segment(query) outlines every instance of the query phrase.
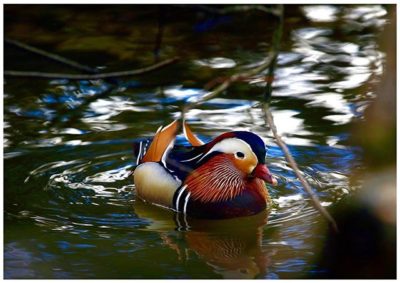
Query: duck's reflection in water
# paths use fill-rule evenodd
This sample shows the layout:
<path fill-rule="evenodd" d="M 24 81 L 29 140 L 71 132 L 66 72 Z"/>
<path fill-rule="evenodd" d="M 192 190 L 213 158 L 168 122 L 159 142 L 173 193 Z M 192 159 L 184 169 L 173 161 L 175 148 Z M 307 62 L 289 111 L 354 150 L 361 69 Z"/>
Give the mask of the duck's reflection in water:
<path fill-rule="evenodd" d="M 160 237 L 165 244 L 177 253 L 179 260 L 184 261 L 190 260 L 191 252 L 193 252 L 208 265 L 212 267 L 215 272 L 225 278 L 239 279 L 246 278 L 257 278 L 265 276 L 269 260 L 268 252 L 262 249 L 263 229 L 267 222 L 268 212 L 264 211 L 254 216 L 237 218 L 224 220 L 213 220 L 193 219 L 181 214 L 175 214 L 164 209 L 143 203 L 141 200 L 136 200 L 134 209 L 137 215 L 152 222 L 146 228 L 160 233 Z M 175 234 L 170 232 L 175 230 Z"/>

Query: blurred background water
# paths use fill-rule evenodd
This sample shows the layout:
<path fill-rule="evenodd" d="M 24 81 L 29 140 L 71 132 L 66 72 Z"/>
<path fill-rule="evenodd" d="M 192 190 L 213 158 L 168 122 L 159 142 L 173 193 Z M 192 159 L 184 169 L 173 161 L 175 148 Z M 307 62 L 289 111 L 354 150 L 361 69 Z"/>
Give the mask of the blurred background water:
<path fill-rule="evenodd" d="M 261 136 L 268 145 L 267 164 L 280 185 L 269 189 L 274 203 L 272 211 L 254 217 L 221 221 L 191 221 L 190 228 L 177 226 L 180 215 L 145 204 L 136 198 L 131 172 L 135 163 L 131 144 L 153 135 L 158 127 L 180 117 L 180 107 L 189 100 L 201 96 L 229 75 L 262 63 L 269 48 L 276 21 L 273 16 L 258 9 L 225 13 L 219 12 L 227 6 L 183 5 L 5 5 L 4 12 L 6 36 L 78 61 L 103 71 L 135 69 L 175 56 L 182 58 L 179 62 L 143 76 L 102 80 L 85 80 L 4 78 L 4 278 L 303 278 L 326 272 L 314 264 L 324 238 L 325 221 L 317 213 L 265 124 L 260 104 L 266 81 L 261 75 L 235 84 L 219 97 L 189 111 L 186 116 L 193 130 L 205 141 L 230 130 L 249 130 Z M 388 23 L 387 7 L 378 5 L 285 5 L 283 37 L 274 79 L 271 107 L 278 130 L 289 147 L 303 172 L 326 208 L 358 190 L 361 181 L 350 177 L 353 171 L 363 171 L 362 150 L 349 142 L 352 123 L 364 120 L 364 111 L 377 95 L 374 90 L 381 78 L 386 55 L 378 44 L 378 36 Z M 76 71 L 5 43 L 5 69 L 72 73 Z M 179 136 L 178 144 L 185 141 Z"/>

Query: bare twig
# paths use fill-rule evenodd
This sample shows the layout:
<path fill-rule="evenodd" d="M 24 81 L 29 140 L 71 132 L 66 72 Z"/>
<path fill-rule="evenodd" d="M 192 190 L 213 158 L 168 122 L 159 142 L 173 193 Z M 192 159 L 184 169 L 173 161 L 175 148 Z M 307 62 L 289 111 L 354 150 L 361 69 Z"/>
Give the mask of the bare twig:
<path fill-rule="evenodd" d="M 297 165 L 288 148 L 279 135 L 278 135 L 268 103 L 271 97 L 274 72 L 277 60 L 278 52 L 283 31 L 283 6 L 279 5 L 277 9 L 278 12 L 279 24 L 274 33 L 271 51 L 269 52 L 268 56 L 264 62 L 255 68 L 249 71 L 235 74 L 227 79 L 218 86 L 198 99 L 184 106 L 182 110 L 182 120 L 187 111 L 192 108 L 198 106 L 207 101 L 218 96 L 235 82 L 258 74 L 268 68 L 268 78 L 266 86 L 265 100 L 268 101 L 262 105 L 264 105 L 263 109 L 265 116 L 265 123 L 270 126 L 279 147 L 281 148 L 285 155 L 286 160 L 293 169 L 306 191 L 310 196 L 314 206 L 331 224 L 334 230 L 337 232 L 339 231 L 336 222 L 326 209 L 321 204 L 317 195 L 313 191 L 311 187 L 302 175 L 300 170 Z"/>
<path fill-rule="evenodd" d="M 98 73 L 98 70 L 69 59 L 63 57 L 37 48 L 21 42 L 19 41 L 8 38 L 4 38 L 4 41 L 9 44 L 11 44 L 18 47 L 28 51 L 45 57 L 58 62 L 89 73 Z"/>
<path fill-rule="evenodd" d="M 272 62 L 269 67 L 268 73 L 268 77 L 272 79 L 268 80 L 266 85 L 265 92 L 265 99 L 267 102 L 271 99 L 272 91 L 272 84 L 274 76 L 274 72 L 276 67 L 278 55 L 279 53 L 281 40 L 283 32 L 283 22 L 284 10 L 283 5 L 278 5 L 277 11 L 278 9 L 279 13 L 278 18 L 279 23 L 273 34 L 272 44 L 271 49 L 275 52 L 275 56 Z"/>
<path fill-rule="evenodd" d="M 272 114 L 267 103 L 264 103 L 264 107 L 265 121 L 270 127 L 277 143 L 284 153 L 286 160 L 292 168 L 300 181 L 302 185 L 311 198 L 315 208 L 332 224 L 333 229 L 337 232 L 339 231 L 336 222 L 326 209 L 322 206 L 318 197 L 313 191 L 310 185 L 302 175 L 300 170 L 298 167 L 296 162 L 292 156 L 288 148 L 281 138 L 277 132 L 277 130 L 273 120 Z"/>
<path fill-rule="evenodd" d="M 155 63 L 159 62 L 160 57 L 160 53 L 161 49 L 162 41 L 164 33 L 164 29 L 165 19 L 166 8 L 162 5 L 158 5 L 158 13 L 157 28 L 157 32 L 155 42 L 155 46 L 153 51 L 155 60 L 154 59 Z"/>
<path fill-rule="evenodd" d="M 271 98 L 272 90 L 272 86 L 273 80 L 268 80 L 266 85 L 265 94 L 265 98 L 266 102 L 263 104 L 263 108 L 265 123 L 268 124 L 271 129 L 275 139 L 278 145 L 284 153 L 286 160 L 292 168 L 300 181 L 302 185 L 311 198 L 312 202 L 314 206 L 331 224 L 335 232 L 339 231 L 336 223 L 334 219 L 324 207 L 322 206 L 318 197 L 313 191 L 310 185 L 302 175 L 300 170 L 297 165 L 288 148 L 279 135 L 275 126 L 272 114 L 269 107 L 269 101 Z M 273 78 L 276 65 L 277 57 L 281 39 L 283 31 L 283 6 L 279 5 L 281 13 L 279 17 L 279 24 L 277 28 L 274 33 L 272 45 L 272 49 L 276 55 L 269 67 L 268 74 L 269 78 Z"/>
<path fill-rule="evenodd" d="M 241 80 L 257 75 L 269 67 L 271 63 L 276 56 L 274 52 L 270 52 L 269 56 L 266 59 L 263 63 L 256 68 L 249 71 L 238 73 L 233 75 L 227 79 L 220 85 L 204 95 L 197 100 L 193 101 L 190 103 L 185 105 L 183 109 L 183 115 L 190 109 L 200 105 L 206 101 L 216 97 L 229 87 L 233 83 L 237 81 Z"/>
<path fill-rule="evenodd" d="M 241 4 L 239 5 L 228 5 L 223 8 L 216 8 L 212 7 L 215 5 L 184 5 L 180 4 L 179 6 L 188 7 L 194 7 L 197 9 L 199 9 L 209 13 L 220 15 L 224 15 L 236 12 L 257 11 L 259 11 L 271 14 L 275 16 L 279 16 L 279 11 L 272 7 L 267 7 L 263 5 L 245 5 Z"/>
<path fill-rule="evenodd" d="M 254 10 L 263 11 L 261 12 L 269 13 L 275 16 L 279 16 L 280 15 L 279 10 L 278 10 L 274 8 L 269 8 L 263 5 L 231 5 L 229 6 L 224 8 L 219 11 L 223 14 L 234 12 L 242 12 Z"/>
<path fill-rule="evenodd" d="M 175 62 L 180 58 L 175 57 L 174 58 L 166 60 L 156 64 L 146 67 L 140 69 L 124 71 L 106 73 L 96 74 L 75 74 L 55 73 L 35 72 L 23 71 L 5 70 L 4 73 L 5 76 L 26 77 L 47 78 L 52 79 L 56 79 L 56 78 L 60 79 L 83 80 L 91 80 L 111 78 L 118 77 L 124 77 L 128 76 L 141 75 L 161 68 L 171 64 Z"/>

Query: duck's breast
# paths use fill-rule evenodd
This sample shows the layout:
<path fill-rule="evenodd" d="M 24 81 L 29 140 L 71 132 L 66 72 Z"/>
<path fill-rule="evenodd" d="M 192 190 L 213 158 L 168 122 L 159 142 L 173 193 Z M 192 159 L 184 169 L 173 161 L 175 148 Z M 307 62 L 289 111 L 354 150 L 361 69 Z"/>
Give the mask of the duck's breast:
<path fill-rule="evenodd" d="M 148 162 L 141 164 L 135 169 L 134 174 L 134 182 L 136 190 L 138 196 L 144 200 L 149 202 L 167 207 L 172 207 L 172 203 L 173 197 L 177 189 L 181 185 L 181 181 L 180 181 L 172 175 L 160 164 L 156 162 Z"/>
<path fill-rule="evenodd" d="M 266 209 L 267 203 L 265 196 L 257 190 L 250 189 L 246 188 L 245 190 L 238 195 L 232 199 L 224 201 L 210 202 L 207 203 L 192 199 L 190 199 L 187 205 L 186 213 L 190 216 L 197 218 L 216 219 L 230 218 L 237 217 L 248 216 L 256 214 Z"/>

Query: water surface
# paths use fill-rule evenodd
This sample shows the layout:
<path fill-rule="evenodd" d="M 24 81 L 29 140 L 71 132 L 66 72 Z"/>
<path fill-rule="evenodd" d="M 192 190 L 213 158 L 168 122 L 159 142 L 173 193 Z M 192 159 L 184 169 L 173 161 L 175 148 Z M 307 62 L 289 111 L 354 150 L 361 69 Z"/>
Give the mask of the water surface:
<path fill-rule="evenodd" d="M 6 5 L 5 10 L 5 35 L 54 52 L 105 71 L 135 69 L 177 55 L 182 58 L 179 63 L 141 77 L 86 81 L 6 78 L 4 88 L 4 163 L 5 230 L 4 249 L 5 278 L 299 278 L 325 272 L 316 267 L 315 260 L 324 237 L 325 222 L 316 211 L 265 124 L 260 105 L 266 82 L 261 75 L 236 84 L 222 95 L 185 114 L 194 132 L 207 141 L 224 132 L 234 130 L 250 130 L 261 136 L 268 145 L 267 164 L 280 185 L 269 189 L 274 203 L 272 210 L 252 217 L 220 221 L 189 220 L 166 210 L 148 205 L 136 198 L 131 173 L 135 163 L 132 153 L 132 143 L 152 136 L 158 127 L 180 117 L 180 108 L 185 102 L 202 95 L 229 75 L 262 62 L 269 47 L 275 21 L 273 17 L 259 10 L 218 14 L 198 6 L 62 6 L 52 7 L 44 5 L 26 8 L 19 5 Z M 387 22 L 385 9 L 379 5 L 315 5 L 297 6 L 285 6 L 284 33 L 275 76 L 271 107 L 278 130 L 289 147 L 304 174 L 327 208 L 358 188 L 358 182 L 350 181 L 352 170 L 362 168 L 360 148 L 349 144 L 350 124 L 363 118 L 365 107 L 376 97 L 372 87 L 380 80 L 385 57 L 376 41 Z M 5 44 L 5 69 L 70 72 L 74 70 L 20 50 Z M 186 143 L 180 136 L 177 144 Z"/>

